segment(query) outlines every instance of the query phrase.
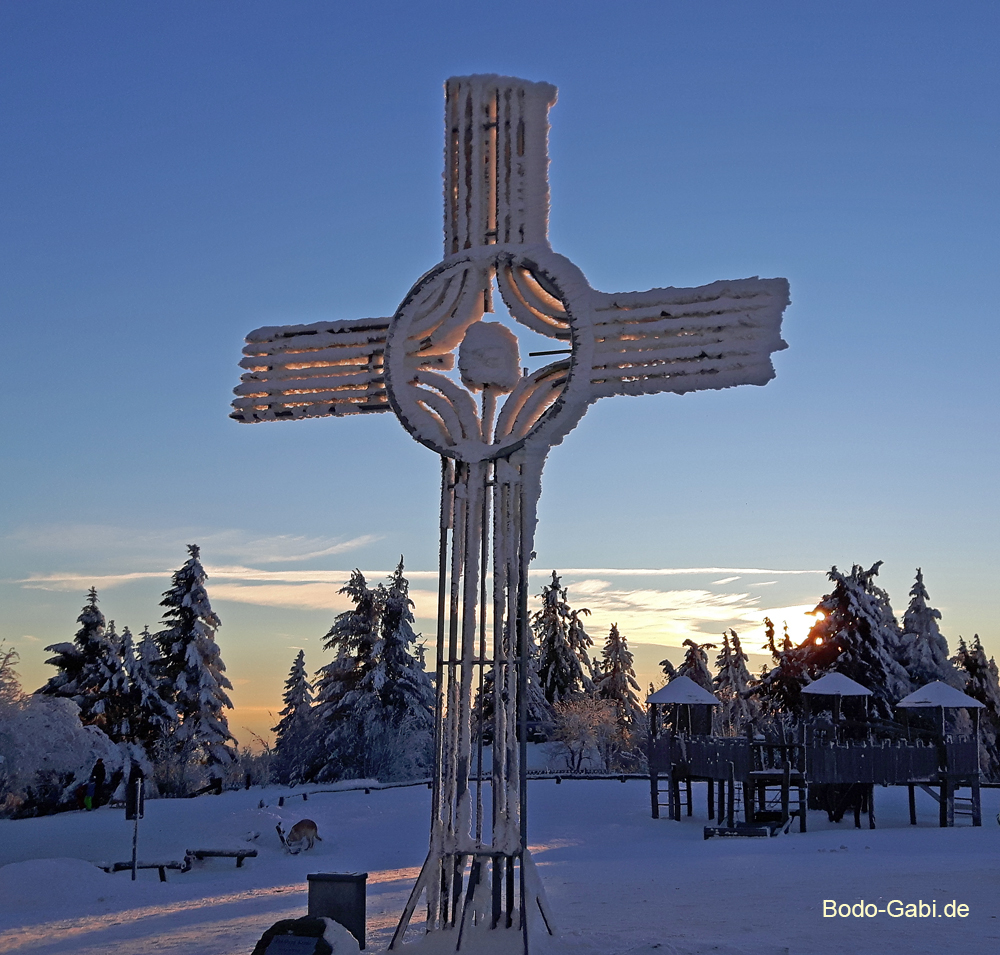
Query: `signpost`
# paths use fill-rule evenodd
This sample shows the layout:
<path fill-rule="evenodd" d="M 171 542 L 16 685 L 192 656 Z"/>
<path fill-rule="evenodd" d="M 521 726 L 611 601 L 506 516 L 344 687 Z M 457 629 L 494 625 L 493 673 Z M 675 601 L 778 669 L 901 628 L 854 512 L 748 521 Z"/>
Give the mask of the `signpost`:
<path fill-rule="evenodd" d="M 137 861 L 138 820 L 144 816 L 144 773 L 133 763 L 126 787 L 125 820 L 134 820 L 132 847 L 131 874 L 132 881 L 136 881 Z"/>

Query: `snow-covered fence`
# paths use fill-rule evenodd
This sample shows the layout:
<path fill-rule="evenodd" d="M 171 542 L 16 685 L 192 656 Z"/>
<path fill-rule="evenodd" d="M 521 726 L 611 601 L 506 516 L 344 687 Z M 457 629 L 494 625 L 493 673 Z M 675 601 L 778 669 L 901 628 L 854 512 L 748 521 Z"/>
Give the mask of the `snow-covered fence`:
<path fill-rule="evenodd" d="M 690 781 L 701 780 L 724 785 L 731 780 L 743 783 L 745 792 L 750 791 L 752 777 L 787 766 L 790 772 L 800 773 L 805 785 L 815 787 L 863 787 L 905 785 L 911 789 L 911 821 L 915 820 L 912 791 L 916 788 L 940 787 L 941 794 L 931 793 L 941 807 L 942 825 L 953 825 L 955 792 L 959 787 L 970 787 L 973 823 L 979 825 L 979 757 L 977 740 L 970 736 L 947 736 L 941 744 L 892 740 L 776 744 L 770 741 L 740 737 L 680 736 L 666 732 L 652 741 L 649 753 L 650 777 L 654 817 L 658 817 L 658 779 L 664 776 L 672 792 L 677 790 L 678 780 L 686 780 L 690 815 Z M 671 817 L 679 816 L 678 806 L 672 804 Z"/>

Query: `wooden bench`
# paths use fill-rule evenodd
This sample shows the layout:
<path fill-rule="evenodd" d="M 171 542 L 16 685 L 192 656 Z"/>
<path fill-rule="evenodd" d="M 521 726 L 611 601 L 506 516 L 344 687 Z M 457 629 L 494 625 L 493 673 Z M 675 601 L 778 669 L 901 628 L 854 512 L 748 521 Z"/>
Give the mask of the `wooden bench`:
<path fill-rule="evenodd" d="M 220 857 L 225 858 L 236 858 L 236 868 L 242 867 L 243 861 L 247 858 L 255 858 L 258 854 L 257 849 L 222 850 L 200 849 L 195 850 L 187 849 L 185 856 L 185 862 L 190 866 L 194 860 L 202 861 L 206 858 Z"/>
<path fill-rule="evenodd" d="M 176 861 L 156 862 L 146 862 L 140 861 L 136 863 L 136 869 L 157 869 L 159 874 L 159 881 L 166 882 L 166 869 L 173 869 L 186 873 L 191 867 L 186 858 L 183 862 Z M 131 861 L 99 864 L 98 867 L 109 873 L 124 871 L 131 871 L 132 867 Z"/>

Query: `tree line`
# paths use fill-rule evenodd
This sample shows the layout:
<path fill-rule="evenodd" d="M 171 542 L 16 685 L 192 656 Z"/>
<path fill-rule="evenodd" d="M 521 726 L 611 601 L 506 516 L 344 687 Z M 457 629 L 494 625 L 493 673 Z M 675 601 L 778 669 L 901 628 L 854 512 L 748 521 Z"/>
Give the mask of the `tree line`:
<path fill-rule="evenodd" d="M 300 649 L 288 673 L 273 744 L 254 760 L 238 751 L 226 719 L 231 686 L 214 636 L 221 623 L 211 607 L 198 546 L 190 544 L 188 557 L 163 595 L 161 629 L 137 635 L 104 618 L 95 589 L 89 591 L 73 641 L 47 646 L 56 673 L 29 698 L 22 694 L 15 674 L 16 652 L 0 646 L 0 812 L 29 814 L 43 807 L 65 806 L 98 757 L 120 778 L 130 765 L 140 765 L 161 795 L 183 795 L 203 784 L 210 775 L 236 777 L 252 771 L 259 782 L 319 783 L 348 778 L 407 779 L 428 775 L 433 763 L 435 689 L 414 620 L 402 559 L 386 581 L 371 585 L 357 569 L 342 589 L 352 608 L 337 615 L 322 644 L 333 657 L 311 677 Z M 831 590 L 817 605 L 809 635 L 797 646 L 765 617 L 766 648 L 773 660 L 752 675 L 738 632 L 729 629 L 716 644 L 685 640 L 682 663 L 661 662 L 666 681 L 684 675 L 717 696 L 712 732 L 735 735 L 753 722 L 801 719 L 804 714 L 803 687 L 829 672 L 840 672 L 872 691 L 868 719 L 888 726 L 894 718 L 894 704 L 913 689 L 939 679 L 985 704 L 981 726 L 982 766 L 989 777 L 1000 778 L 1000 683 L 996 663 L 987 657 L 977 634 L 951 656 L 919 569 L 900 625 L 886 593 L 876 584 L 879 562 L 867 570 L 856 564 L 849 573 L 830 570 Z M 548 742 L 550 758 L 561 758 L 568 770 L 627 771 L 644 767 L 647 727 L 627 638 L 612 624 L 599 655 L 585 625 L 590 610 L 573 607 L 555 570 L 530 621 L 527 708 L 529 740 Z M 492 675 L 486 667 L 474 701 L 473 718 L 488 743 L 493 707 Z M 968 731 L 959 716 L 951 728 Z M 708 651 L 717 651 L 713 673 Z"/>
<path fill-rule="evenodd" d="M 31 696 L 25 697 L 13 675 L 8 683 L 0 735 L 0 812 L 28 814 L 71 806 L 73 793 L 100 758 L 110 772 L 109 792 L 136 766 L 160 795 L 182 795 L 233 768 L 237 757 L 236 742 L 229 729 L 225 711 L 233 706 L 226 692 L 232 688 L 214 635 L 222 623 L 210 606 L 198 545 L 188 545 L 188 560 L 172 575 L 171 586 L 163 595 L 161 629 L 154 633 L 146 626 L 137 638 L 126 625 L 121 631 L 101 611 L 96 589 L 90 588 L 73 640 L 46 646 L 55 674 Z"/>
<path fill-rule="evenodd" d="M 310 680 L 302 649 L 297 652 L 285 684 L 280 720 L 274 728 L 273 772 L 282 783 L 327 782 L 343 778 L 407 779 L 427 775 L 432 769 L 435 689 L 412 625 L 414 621 L 402 560 L 386 582 L 371 587 L 358 569 L 340 592 L 350 598 L 353 608 L 338 615 L 323 644 L 335 657 Z M 527 706 L 530 740 L 552 742 L 574 769 L 593 762 L 604 768 L 632 767 L 642 760 L 641 741 L 645 722 L 631 654 L 616 625 L 611 628 L 600 659 L 590 660 L 592 641 L 582 623 L 589 610 L 572 610 L 557 573 L 541 591 L 541 608 L 532 617 Z M 474 719 L 488 741 L 493 711 L 493 676 L 487 671 L 473 705 Z"/>

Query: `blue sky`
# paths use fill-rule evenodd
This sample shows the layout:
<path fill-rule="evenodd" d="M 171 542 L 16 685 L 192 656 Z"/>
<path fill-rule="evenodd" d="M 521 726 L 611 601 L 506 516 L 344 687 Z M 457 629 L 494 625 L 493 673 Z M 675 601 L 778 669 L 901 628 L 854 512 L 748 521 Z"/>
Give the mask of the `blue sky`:
<path fill-rule="evenodd" d="M 438 462 L 388 415 L 243 427 L 226 418 L 244 334 L 259 325 L 391 314 L 415 279 L 441 258 L 442 81 L 454 73 L 501 72 L 554 83 L 561 93 L 551 115 L 551 243 L 607 292 L 753 276 L 787 276 L 792 296 L 773 383 L 718 393 L 601 400 L 548 460 L 536 543 L 538 584 L 552 567 L 567 571 L 571 602 L 592 607 L 596 640 L 617 619 L 650 675 L 664 647 L 732 625 L 755 641 L 765 611 L 796 626 L 825 591 L 825 569 L 885 561 L 880 579 L 901 615 L 918 565 L 951 643 L 975 632 L 1000 656 L 995 597 L 1000 567 L 998 504 L 997 263 L 1000 11 L 992 3 L 590 3 L 44 2 L 0 6 L 2 268 L 3 396 L 0 635 L 19 649 L 27 687 L 45 680 L 44 645 L 71 637 L 87 587 L 97 585 L 105 614 L 136 630 L 158 623 L 158 600 L 190 542 L 201 543 L 238 709 L 232 725 L 264 730 L 297 646 L 321 666 L 320 639 L 341 604 L 335 590 L 353 566 L 384 574 L 404 553 L 425 634 L 431 630 Z"/>

